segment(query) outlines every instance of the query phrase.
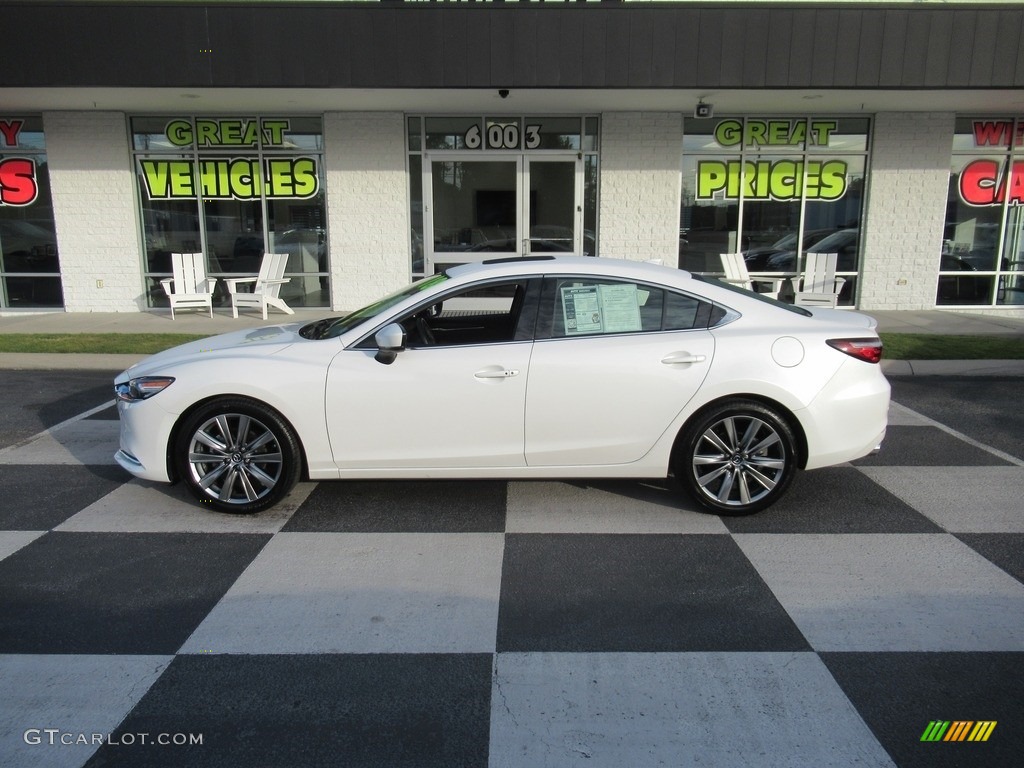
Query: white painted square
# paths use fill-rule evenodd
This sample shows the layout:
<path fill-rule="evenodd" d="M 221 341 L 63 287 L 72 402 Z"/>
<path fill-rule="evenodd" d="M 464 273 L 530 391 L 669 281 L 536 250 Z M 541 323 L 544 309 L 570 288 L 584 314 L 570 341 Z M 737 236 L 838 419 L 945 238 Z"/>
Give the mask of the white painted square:
<path fill-rule="evenodd" d="M 165 656 L 69 655 L 25 655 L 0 655 L 0 764 L 25 768 L 79 768 L 101 745 L 94 742 L 94 735 L 102 738 L 113 732 L 163 672 L 173 657 Z"/>
<path fill-rule="evenodd" d="M 733 537 L 815 650 L 822 651 L 938 652 L 943 651 L 1024 651 L 1024 585 L 948 534 L 905 534 L 781 535 L 741 534 Z"/>
<path fill-rule="evenodd" d="M 183 646 L 182 653 L 428 653 L 493 652 L 495 647 L 504 535 L 479 533 L 453 534 L 282 533 L 275 536 Z"/>
<path fill-rule="evenodd" d="M 28 465 L 35 464 L 58 465 L 109 465 L 116 464 L 113 457 L 119 446 L 119 422 L 115 420 L 93 419 L 82 419 L 68 422 L 56 429 L 43 432 L 17 444 L 0 450 L 0 464 Z"/>
<path fill-rule="evenodd" d="M 193 532 L 202 533 L 275 533 L 283 528 L 315 487 L 316 483 L 299 483 L 277 506 L 253 515 L 237 515 L 220 512 L 202 504 L 191 495 L 183 483 L 161 484 L 133 479 L 95 502 L 59 525 L 55 530 L 67 532 L 108 532 L 131 533 Z"/>
<path fill-rule="evenodd" d="M 46 533 L 46 531 L 0 531 L 0 560 L 4 559 Z"/>
<path fill-rule="evenodd" d="M 614 481 L 596 486 L 585 481 L 575 482 L 509 482 L 505 531 L 512 533 L 632 533 L 652 534 L 729 533 L 719 517 L 692 511 L 693 504 L 672 488 L 640 481 Z"/>
<path fill-rule="evenodd" d="M 1024 482 L 1024 467 L 1007 466 L 949 467 L 864 467 L 857 468 L 886 489 L 947 530 L 953 532 L 1004 533 L 1024 533 L 1024 497 L 1021 492 Z"/>
<path fill-rule="evenodd" d="M 590 768 L 644 768 L 658 766 L 720 766 L 838 768 L 894 765 L 818 657 L 811 653 L 767 653 L 551 654 L 499 654 L 496 658 L 491 711 L 490 768 L 520 768 L 524 766 L 586 766 Z"/>

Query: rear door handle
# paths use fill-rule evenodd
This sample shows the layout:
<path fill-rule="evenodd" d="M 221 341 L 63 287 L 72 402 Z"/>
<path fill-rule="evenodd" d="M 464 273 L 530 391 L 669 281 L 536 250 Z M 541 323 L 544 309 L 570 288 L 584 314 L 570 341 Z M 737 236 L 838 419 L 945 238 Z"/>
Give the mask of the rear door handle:
<path fill-rule="evenodd" d="M 685 351 L 672 353 L 662 359 L 661 362 L 667 365 L 688 364 L 704 362 L 707 358 L 706 355 L 698 354 L 694 354 Z"/>
<path fill-rule="evenodd" d="M 482 379 L 499 379 L 510 378 L 518 375 L 520 370 L 508 369 L 498 369 L 494 370 L 490 369 L 485 369 L 475 373 L 475 378 Z"/>

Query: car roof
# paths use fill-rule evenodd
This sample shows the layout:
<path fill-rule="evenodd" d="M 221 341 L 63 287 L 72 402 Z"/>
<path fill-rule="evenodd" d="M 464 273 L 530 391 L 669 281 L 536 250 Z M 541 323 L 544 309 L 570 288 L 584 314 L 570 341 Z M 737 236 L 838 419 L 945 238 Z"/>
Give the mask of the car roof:
<path fill-rule="evenodd" d="M 689 272 L 664 266 L 659 263 L 600 257 L 564 256 L 528 256 L 524 257 L 499 258 L 464 264 L 450 268 L 445 272 L 451 279 L 468 280 L 491 276 L 530 275 L 541 275 L 563 272 L 578 274 L 609 275 L 648 280 L 661 283 L 676 284 L 691 279 Z"/>

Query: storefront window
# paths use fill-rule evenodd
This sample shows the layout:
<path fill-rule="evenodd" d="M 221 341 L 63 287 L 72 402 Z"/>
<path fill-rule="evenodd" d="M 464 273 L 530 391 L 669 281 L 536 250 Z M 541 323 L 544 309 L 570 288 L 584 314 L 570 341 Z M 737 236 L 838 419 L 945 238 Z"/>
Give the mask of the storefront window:
<path fill-rule="evenodd" d="M 61 308 L 63 300 L 45 143 L 40 118 L 0 116 L 0 308 Z"/>
<path fill-rule="evenodd" d="M 320 307 L 329 305 L 329 265 L 326 235 L 321 120 L 317 117 L 244 117 L 220 118 L 145 117 L 132 119 L 133 144 L 145 241 L 145 261 L 149 306 L 167 306 L 167 300 L 159 281 L 170 274 L 171 252 L 203 252 L 210 276 L 225 277 L 257 274 L 264 251 L 289 254 L 285 275 L 290 281 L 282 287 L 281 296 L 290 306 Z M 214 301 L 227 304 L 223 282 L 218 283 Z"/>
<path fill-rule="evenodd" d="M 947 208 L 936 300 L 937 305 L 1003 306 L 1024 304 L 1024 149 L 1024 118 L 964 118 L 957 121 L 952 154 Z"/>
<path fill-rule="evenodd" d="M 839 304 L 853 305 L 859 264 L 859 233 L 867 153 L 869 121 L 863 118 L 727 118 L 715 120 L 687 120 L 683 145 L 683 171 L 679 253 L 679 267 L 698 273 L 721 274 L 720 253 L 743 252 L 749 272 L 795 277 L 802 269 L 805 252 L 839 252 L 838 269 L 847 278 Z"/>

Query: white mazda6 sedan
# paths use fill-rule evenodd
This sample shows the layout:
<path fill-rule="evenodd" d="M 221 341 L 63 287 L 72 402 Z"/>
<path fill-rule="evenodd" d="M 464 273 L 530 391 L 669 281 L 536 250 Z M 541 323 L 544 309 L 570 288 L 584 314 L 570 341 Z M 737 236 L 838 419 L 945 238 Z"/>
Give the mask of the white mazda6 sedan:
<path fill-rule="evenodd" d="M 670 476 L 707 512 L 738 516 L 767 508 L 784 494 L 797 471 L 848 462 L 877 450 L 885 433 L 890 388 L 879 367 L 882 348 L 873 318 L 853 312 L 788 306 L 711 279 L 648 263 L 581 257 L 526 257 L 464 265 L 430 276 L 347 316 L 233 332 L 170 349 L 140 362 L 114 379 L 121 427 L 117 463 L 138 477 L 160 482 L 183 481 L 200 501 L 225 512 L 254 513 L 278 503 L 300 479 L 435 478 L 663 478 Z"/>

